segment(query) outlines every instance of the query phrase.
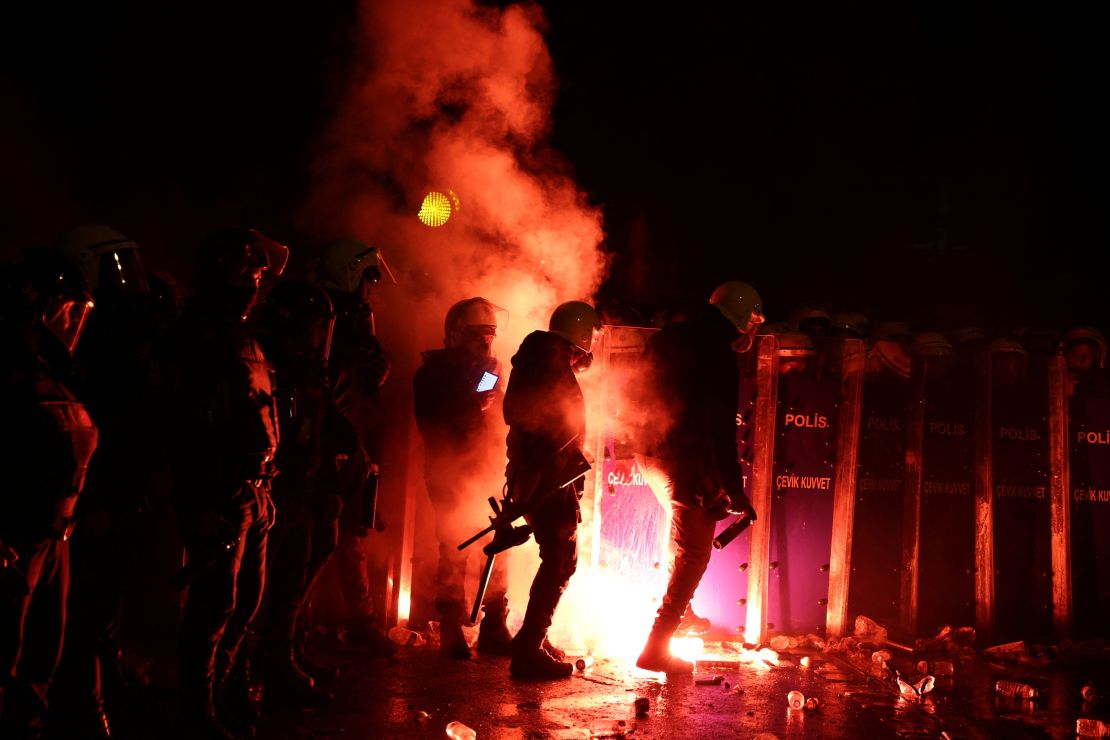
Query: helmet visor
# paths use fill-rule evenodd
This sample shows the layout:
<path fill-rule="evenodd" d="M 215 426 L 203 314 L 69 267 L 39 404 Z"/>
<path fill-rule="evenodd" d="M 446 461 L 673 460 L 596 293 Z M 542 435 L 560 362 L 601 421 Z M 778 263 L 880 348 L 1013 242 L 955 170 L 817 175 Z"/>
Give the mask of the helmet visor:
<path fill-rule="evenodd" d="M 42 318 L 43 324 L 67 349 L 72 354 L 76 348 L 86 323 L 88 315 L 91 311 L 94 305 L 91 298 L 76 299 L 68 296 L 55 296 L 49 300 L 44 310 Z"/>
<path fill-rule="evenodd" d="M 288 261 L 289 255 L 289 248 L 285 245 L 281 244 L 253 229 L 250 229 L 250 254 L 248 258 L 250 267 L 260 267 L 266 270 L 274 278 L 281 276 Z"/>
<path fill-rule="evenodd" d="M 97 291 L 140 293 L 144 294 L 148 292 L 148 287 L 138 251 L 134 249 L 123 249 L 106 252 L 100 255 L 97 267 Z"/>

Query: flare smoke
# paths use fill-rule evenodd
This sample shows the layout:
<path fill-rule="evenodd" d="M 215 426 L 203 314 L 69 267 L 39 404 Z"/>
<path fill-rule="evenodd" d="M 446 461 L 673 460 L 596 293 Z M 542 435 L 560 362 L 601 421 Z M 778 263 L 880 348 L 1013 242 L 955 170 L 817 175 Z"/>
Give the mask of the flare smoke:
<path fill-rule="evenodd" d="M 591 299 L 604 276 L 606 259 L 598 247 L 603 237 L 600 212 L 589 204 L 570 176 L 566 163 L 546 143 L 557 82 L 542 34 L 544 20 L 538 7 L 516 4 L 503 9 L 478 7 L 469 0 L 407 0 L 403 2 L 362 2 L 357 34 L 358 66 L 348 93 L 317 154 L 312 199 L 305 213 L 314 233 L 351 234 L 382 248 L 398 275 L 399 290 L 381 292 L 391 311 L 406 313 L 405 336 L 411 338 L 414 327 L 422 340 L 437 342 L 444 313 L 453 302 L 479 294 L 508 309 L 509 321 L 498 342 L 498 354 L 509 355 L 530 330 L 544 328 L 551 309 L 562 300 Z M 462 208 L 441 228 L 426 228 L 415 216 L 426 192 L 451 189 L 458 195 Z"/>

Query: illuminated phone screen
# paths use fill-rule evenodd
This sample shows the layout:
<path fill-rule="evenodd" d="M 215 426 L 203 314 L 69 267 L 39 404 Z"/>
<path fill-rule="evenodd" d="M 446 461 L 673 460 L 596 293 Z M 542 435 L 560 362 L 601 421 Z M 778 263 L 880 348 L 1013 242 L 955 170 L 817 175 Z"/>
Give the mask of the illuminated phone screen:
<path fill-rule="evenodd" d="M 495 386 L 499 378 L 498 375 L 485 371 L 478 382 L 475 390 L 478 392 L 483 392 L 492 390 Z"/>

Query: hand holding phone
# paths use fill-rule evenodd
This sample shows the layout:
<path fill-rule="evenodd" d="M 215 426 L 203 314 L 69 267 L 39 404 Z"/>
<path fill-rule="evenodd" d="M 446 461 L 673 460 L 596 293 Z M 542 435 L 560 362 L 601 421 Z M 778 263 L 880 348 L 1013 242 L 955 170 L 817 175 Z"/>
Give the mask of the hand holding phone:
<path fill-rule="evenodd" d="M 498 375 L 488 371 L 484 371 L 475 388 L 475 392 L 486 392 L 494 389 L 499 379 Z"/>

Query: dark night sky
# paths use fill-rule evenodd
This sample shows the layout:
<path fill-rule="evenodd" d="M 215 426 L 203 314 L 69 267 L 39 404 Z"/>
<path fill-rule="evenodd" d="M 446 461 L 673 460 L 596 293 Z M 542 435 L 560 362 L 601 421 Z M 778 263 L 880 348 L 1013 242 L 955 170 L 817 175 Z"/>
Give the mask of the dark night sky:
<path fill-rule="evenodd" d="M 554 143 L 574 165 L 580 184 L 605 211 L 608 246 L 618 257 L 605 293 L 635 303 L 700 299 L 721 279 L 746 279 L 761 289 L 774 319 L 805 299 L 873 310 L 877 317 L 958 320 L 960 304 L 975 307 L 1000 326 L 1031 321 L 1107 324 L 1093 261 L 1110 242 L 1104 211 L 1108 198 L 1106 51 L 1094 10 L 1007 7 L 1005 13 L 936 4 L 918 11 L 900 3 L 813 9 L 780 3 L 648 8 L 648 3 L 546 3 L 548 35 L 561 86 L 555 110 Z M 0 250 L 52 239 L 69 225 L 92 219 L 110 223 L 144 244 L 153 262 L 177 269 L 186 246 L 211 226 L 247 221 L 297 244 L 292 214 L 304 196 L 312 138 L 334 110 L 350 50 L 351 0 L 317 2 L 293 12 L 274 2 L 111 3 L 95 0 L 72 7 L 31 2 L 0 19 L 0 155 L 4 164 Z"/>

